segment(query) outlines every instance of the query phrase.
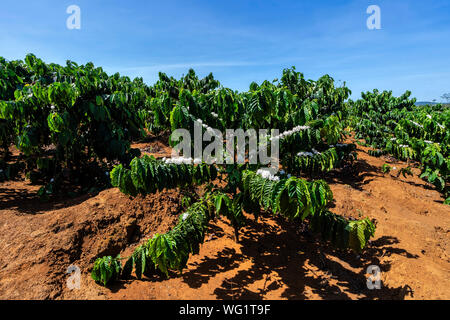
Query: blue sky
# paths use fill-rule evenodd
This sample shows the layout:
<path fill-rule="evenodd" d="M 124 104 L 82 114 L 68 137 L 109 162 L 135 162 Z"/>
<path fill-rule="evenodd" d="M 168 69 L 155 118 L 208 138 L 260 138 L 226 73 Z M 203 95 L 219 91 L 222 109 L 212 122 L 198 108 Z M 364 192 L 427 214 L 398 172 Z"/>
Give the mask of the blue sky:
<path fill-rule="evenodd" d="M 358 98 L 361 92 L 376 88 L 392 90 L 397 96 L 409 89 L 418 100 L 440 99 L 442 94 L 450 91 L 450 1 L 373 0 L 335 1 L 230 0 L 224 1 L 123 1 L 47 0 L 31 1 L 3 0 L 0 15 L 0 55 L 8 59 L 23 59 L 26 53 L 32 52 L 47 62 L 64 63 L 68 59 L 81 63 L 92 61 L 96 66 L 101 66 L 109 73 L 119 72 L 130 77 L 143 77 L 148 84 L 154 83 L 160 70 L 178 78 L 192 66 L 201 77 L 212 71 L 223 85 L 238 90 L 247 90 L 250 83 L 279 78 L 283 68 L 294 66 L 309 79 L 315 79 L 327 73 L 337 80 L 346 81 L 353 93 L 352 98 Z M 381 8 L 381 30 L 367 30 L 367 7 L 373 3 Z M 66 29 L 67 7 L 74 4 L 81 8 L 81 30 Z"/>

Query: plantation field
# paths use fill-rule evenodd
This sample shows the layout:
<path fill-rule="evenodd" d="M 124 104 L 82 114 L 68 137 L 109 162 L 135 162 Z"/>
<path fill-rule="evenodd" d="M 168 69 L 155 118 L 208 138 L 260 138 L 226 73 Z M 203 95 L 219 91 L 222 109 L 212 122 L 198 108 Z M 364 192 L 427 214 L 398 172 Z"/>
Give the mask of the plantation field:
<path fill-rule="evenodd" d="M 248 91 L 238 92 L 225 87 L 210 74 L 200 79 L 192 69 L 178 80 L 159 72 L 159 80 L 153 85 L 118 74 L 110 75 L 91 63 L 82 66 L 69 60 L 64 66 L 45 62 L 30 53 L 22 60 L 9 61 L 0 57 L 0 251 L 0 299 L 420 299 L 449 299 L 450 152 L 450 108 L 442 104 L 417 106 L 409 91 L 398 97 L 387 91 L 362 92 L 360 99 L 353 101 L 345 82 L 338 84 L 328 75 L 309 81 L 293 67 L 283 70 L 280 79 L 249 84 Z M 374 291 L 373 273 L 367 283 L 369 266 L 382 278 Z"/>
<path fill-rule="evenodd" d="M 265 213 L 258 222 L 251 222 L 242 229 L 240 244 L 234 241 L 233 229 L 226 219 L 220 218 L 210 224 L 199 254 L 192 257 L 182 275 L 166 279 L 157 276 L 142 280 L 122 280 L 108 288 L 97 285 L 91 278 L 89 273 L 94 259 L 98 256 L 120 252 L 122 256 L 129 256 L 139 243 L 156 233 L 166 232 L 173 227 L 182 208 L 178 189 L 130 199 L 114 188 L 105 190 L 94 196 L 86 195 L 72 199 L 63 198 L 43 204 L 34 193 L 40 186 L 32 186 L 28 181 L 13 181 L 0 183 L 1 202 L 0 245 L 0 298 L 5 299 L 252 299 L 448 299 L 450 295 L 449 231 L 450 219 L 448 207 L 442 205 L 440 194 L 417 177 L 397 178 L 395 174 L 382 174 L 381 167 L 387 160 L 369 156 L 365 147 L 358 146 L 358 160 L 348 172 L 336 172 L 327 179 L 334 194 L 333 208 L 337 213 L 358 218 L 361 213 L 377 220 L 377 231 L 368 248 L 359 256 L 354 253 L 342 253 L 323 243 L 299 225 L 289 223 Z M 379 265 L 382 271 L 382 290 L 367 290 L 365 269 L 372 264 Z M 81 267 L 81 289 L 72 291 L 66 288 L 66 268 L 70 263 Z M 133 145 L 158 157 L 170 156 L 170 148 L 158 141 Z M 405 162 L 390 163 L 399 169 L 406 166 Z"/>

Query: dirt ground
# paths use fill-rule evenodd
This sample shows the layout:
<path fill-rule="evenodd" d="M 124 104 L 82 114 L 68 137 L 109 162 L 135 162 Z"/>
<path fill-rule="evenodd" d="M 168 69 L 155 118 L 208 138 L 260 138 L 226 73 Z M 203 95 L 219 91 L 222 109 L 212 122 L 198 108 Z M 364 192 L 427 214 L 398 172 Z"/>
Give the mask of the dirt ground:
<path fill-rule="evenodd" d="M 133 199 L 122 194 L 116 189 L 105 190 L 94 196 L 87 195 L 71 199 L 61 199 L 43 203 L 34 195 L 40 186 L 32 186 L 26 180 L 0 183 L 0 299 L 450 299 L 450 268 L 449 253 L 450 207 L 443 205 L 439 193 L 417 177 L 397 178 L 395 173 L 408 164 L 369 156 L 364 147 L 358 147 L 358 160 L 351 169 L 325 175 L 334 193 L 333 212 L 357 218 L 366 216 L 377 221 L 377 233 L 367 249 L 360 255 L 335 250 L 304 229 L 301 224 L 291 224 L 265 213 L 257 222 L 250 216 L 246 227 L 241 230 L 239 244 L 234 241 L 233 229 L 226 220 L 218 219 L 211 224 L 199 254 L 190 258 L 188 266 L 182 274 L 168 279 L 159 277 L 121 281 L 108 288 L 97 285 L 90 277 L 89 271 L 97 257 L 107 255 L 129 256 L 137 245 L 157 233 L 165 232 L 174 226 L 182 210 L 180 190 L 172 190 Z M 366 268 L 371 265 L 380 266 L 382 285 L 381 290 L 368 290 Z M 170 149 L 158 142 L 149 142 L 133 146 L 160 157 L 170 155 Z M 67 270 L 73 264 L 81 269 L 81 289 L 69 289 L 66 282 L 69 277 Z M 385 162 L 396 168 L 391 174 L 382 174 L 381 167 Z"/>

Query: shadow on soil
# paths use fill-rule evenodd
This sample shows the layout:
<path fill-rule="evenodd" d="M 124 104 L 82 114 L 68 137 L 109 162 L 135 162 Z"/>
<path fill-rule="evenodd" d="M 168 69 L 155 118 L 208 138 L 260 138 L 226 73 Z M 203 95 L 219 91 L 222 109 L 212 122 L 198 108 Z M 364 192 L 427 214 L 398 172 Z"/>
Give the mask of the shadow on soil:
<path fill-rule="evenodd" d="M 427 190 L 435 190 L 437 189 L 433 186 L 429 184 L 424 181 L 423 183 L 417 183 L 413 181 L 408 181 L 407 179 L 409 178 L 405 178 L 401 176 L 399 177 L 392 175 L 391 174 L 391 178 L 394 180 L 398 181 L 411 185 L 411 186 L 423 188 Z"/>
<path fill-rule="evenodd" d="M 69 198 L 55 198 L 45 202 L 41 200 L 37 194 L 37 191 L 31 191 L 26 189 L 22 189 L 0 188 L 0 210 L 16 210 L 23 214 L 29 214 L 33 215 L 38 214 L 42 214 L 47 211 L 60 209 L 74 206 L 83 202 L 96 195 L 89 194 L 81 195 L 71 199 Z"/>
<path fill-rule="evenodd" d="M 361 191 L 363 190 L 363 186 L 368 184 L 375 179 L 372 177 L 378 177 L 382 176 L 380 168 L 370 165 L 366 160 L 360 159 L 354 162 L 353 166 L 347 166 L 342 169 L 332 171 L 320 178 L 323 179 L 330 184 L 343 184 L 351 186 L 354 189 Z"/>
<path fill-rule="evenodd" d="M 366 283 L 368 275 L 364 274 L 369 265 L 378 265 L 383 273 L 390 271 L 390 265 L 381 263 L 380 258 L 384 256 L 403 255 L 412 259 L 418 257 L 402 249 L 393 246 L 399 243 L 396 238 L 383 237 L 373 241 L 367 250 L 360 256 L 353 253 L 338 251 L 323 244 L 307 232 L 301 232 L 301 226 L 287 222 L 279 221 L 280 228 L 271 227 L 263 222 L 248 220 L 248 226 L 241 233 L 242 254 L 238 254 L 234 249 L 225 248 L 212 257 L 208 257 L 183 274 L 184 281 L 192 288 L 198 288 L 205 284 L 217 274 L 238 268 L 243 260 L 251 260 L 251 267 L 239 271 L 233 277 L 225 280 L 213 291 L 218 299 L 242 299 L 259 300 L 271 295 L 270 293 L 284 287 L 281 297 L 292 300 L 307 298 L 305 289 L 324 299 L 351 299 L 349 294 L 356 295 L 361 299 L 404 299 L 406 295 L 411 294 L 412 290 L 407 286 L 393 288 L 382 286 L 382 290 L 369 290 Z M 257 282 L 258 289 L 247 289 Z M 277 279 L 270 278 L 274 271 L 277 275 Z M 350 267 L 343 265 L 347 263 Z"/>

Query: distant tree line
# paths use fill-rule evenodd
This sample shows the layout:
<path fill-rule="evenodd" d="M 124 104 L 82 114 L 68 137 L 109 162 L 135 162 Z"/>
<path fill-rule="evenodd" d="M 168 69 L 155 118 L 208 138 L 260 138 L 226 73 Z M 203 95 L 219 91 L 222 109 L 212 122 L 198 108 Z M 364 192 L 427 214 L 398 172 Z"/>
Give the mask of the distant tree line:
<path fill-rule="evenodd" d="M 442 95 L 441 98 L 447 102 L 448 103 L 450 103 L 450 93 L 446 93 Z"/>

